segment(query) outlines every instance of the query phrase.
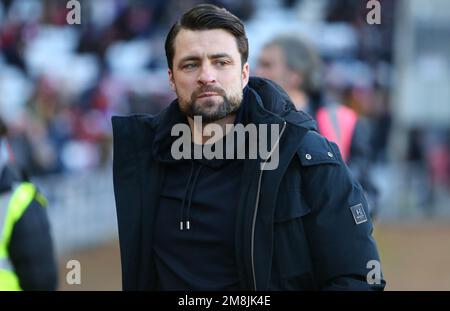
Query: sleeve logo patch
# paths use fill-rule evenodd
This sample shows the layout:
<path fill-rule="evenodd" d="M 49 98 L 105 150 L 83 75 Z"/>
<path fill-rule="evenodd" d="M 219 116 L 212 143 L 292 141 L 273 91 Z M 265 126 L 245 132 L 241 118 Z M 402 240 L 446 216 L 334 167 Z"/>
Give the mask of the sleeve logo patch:
<path fill-rule="evenodd" d="M 360 203 L 351 207 L 350 208 L 351 211 L 355 222 L 356 224 L 360 224 L 366 222 L 367 220 L 367 218 L 362 204 Z"/>

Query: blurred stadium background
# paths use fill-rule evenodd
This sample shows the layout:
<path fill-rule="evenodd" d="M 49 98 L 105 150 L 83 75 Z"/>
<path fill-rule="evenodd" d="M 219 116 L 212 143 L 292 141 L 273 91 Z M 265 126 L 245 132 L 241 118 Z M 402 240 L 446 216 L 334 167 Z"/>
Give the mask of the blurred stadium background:
<path fill-rule="evenodd" d="M 0 0 L 0 114 L 10 127 L 16 159 L 43 191 L 50 201 L 49 212 L 60 268 L 60 290 L 121 290 L 120 263 L 111 171 L 111 116 L 136 112 L 157 113 L 175 97 L 168 85 L 166 61 L 163 47 L 166 34 L 171 25 L 183 11 L 200 1 L 184 0 L 103 0 L 81 1 L 81 25 L 67 25 L 67 0 Z M 326 75 L 346 93 L 345 103 L 371 122 L 372 175 L 380 191 L 380 203 L 374 234 L 379 246 L 388 290 L 450 290 L 450 105 L 450 2 L 446 0 L 381 0 L 381 25 L 368 25 L 366 0 L 223 0 L 219 1 L 202 1 L 223 5 L 246 22 L 250 46 L 250 67 L 254 65 L 262 45 L 277 34 L 294 33 L 308 37 L 318 47 L 326 63 Z M 65 279 L 67 271 L 66 261 L 76 259 L 81 262 L 82 285 L 68 285 Z"/>

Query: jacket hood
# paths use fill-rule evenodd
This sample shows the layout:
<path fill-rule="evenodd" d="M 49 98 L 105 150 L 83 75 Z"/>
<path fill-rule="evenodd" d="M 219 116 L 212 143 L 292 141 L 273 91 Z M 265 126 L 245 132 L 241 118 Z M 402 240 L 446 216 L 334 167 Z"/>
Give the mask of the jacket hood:
<path fill-rule="evenodd" d="M 313 118 L 307 113 L 303 111 L 297 111 L 294 105 L 286 92 L 276 83 L 268 79 L 257 77 L 251 77 L 249 80 L 248 87 L 251 92 L 253 92 L 255 97 L 259 98 L 258 103 L 266 112 L 274 114 L 286 121 L 286 122 L 300 126 L 310 130 L 317 130 L 317 125 Z"/>

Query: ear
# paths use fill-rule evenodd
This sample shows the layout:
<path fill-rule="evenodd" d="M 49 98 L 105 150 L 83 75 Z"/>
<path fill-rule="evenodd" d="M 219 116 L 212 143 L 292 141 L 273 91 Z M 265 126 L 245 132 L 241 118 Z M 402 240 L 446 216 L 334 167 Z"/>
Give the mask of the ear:
<path fill-rule="evenodd" d="M 168 71 L 169 83 L 172 90 L 174 91 L 176 90 L 174 80 L 173 73 L 171 69 L 168 69 Z"/>
<path fill-rule="evenodd" d="M 249 79 L 249 66 L 248 62 L 246 62 L 243 67 L 242 72 L 242 83 L 244 89 L 246 85 L 247 86 Z"/>

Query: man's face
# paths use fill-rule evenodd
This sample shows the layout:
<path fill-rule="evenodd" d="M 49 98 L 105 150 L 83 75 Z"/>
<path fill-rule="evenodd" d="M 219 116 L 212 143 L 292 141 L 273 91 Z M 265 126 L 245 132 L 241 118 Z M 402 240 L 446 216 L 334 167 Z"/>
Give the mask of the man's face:
<path fill-rule="evenodd" d="M 171 87 L 177 94 L 181 112 L 188 116 L 201 116 L 204 123 L 212 122 L 221 119 L 237 110 L 241 104 L 243 93 L 243 88 L 247 85 L 249 76 L 249 67 L 247 63 L 242 67 L 240 55 L 235 37 L 224 30 L 219 29 L 196 31 L 181 29 L 174 42 L 175 52 L 173 63 L 173 69 L 168 71 Z"/>
<path fill-rule="evenodd" d="M 276 45 L 269 45 L 264 47 L 259 57 L 258 62 L 258 66 L 255 72 L 257 76 L 260 76 L 272 80 L 281 86 L 282 88 L 287 89 L 289 88 L 289 71 L 286 65 L 285 58 L 281 48 Z"/>

